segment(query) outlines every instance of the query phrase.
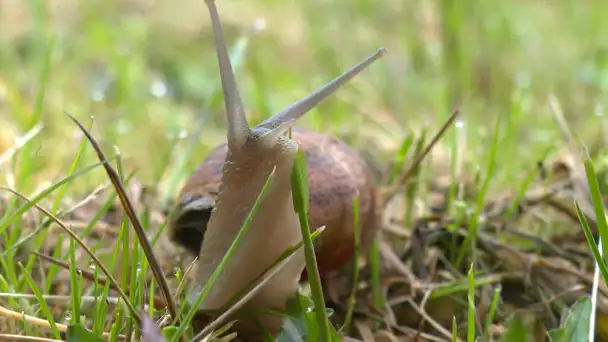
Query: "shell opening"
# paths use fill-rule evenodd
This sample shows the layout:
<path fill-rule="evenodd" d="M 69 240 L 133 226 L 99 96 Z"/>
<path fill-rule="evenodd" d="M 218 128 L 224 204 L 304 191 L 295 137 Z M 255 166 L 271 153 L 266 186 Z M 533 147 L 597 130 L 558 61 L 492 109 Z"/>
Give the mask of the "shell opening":
<path fill-rule="evenodd" d="M 211 215 L 213 209 L 213 205 L 212 201 L 206 198 L 197 198 L 184 204 L 180 211 L 172 223 L 174 227 L 172 239 L 185 248 L 194 255 L 198 256 Z"/>

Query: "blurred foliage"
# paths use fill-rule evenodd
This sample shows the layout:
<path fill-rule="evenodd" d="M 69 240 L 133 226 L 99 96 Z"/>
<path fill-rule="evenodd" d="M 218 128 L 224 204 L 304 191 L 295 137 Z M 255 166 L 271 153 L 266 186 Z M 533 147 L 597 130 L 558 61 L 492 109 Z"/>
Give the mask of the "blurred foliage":
<path fill-rule="evenodd" d="M 608 4 L 598 0 L 574 4 L 568 1 L 482 2 L 446 0 L 418 1 L 241 1 L 218 1 L 229 45 L 252 32 L 253 27 L 265 28 L 252 36 L 245 57 L 243 71 L 239 74 L 240 86 L 250 120 L 258 121 L 294 102 L 383 45 L 390 51 L 387 57 L 362 74 L 301 121 L 300 125 L 336 133 L 358 147 L 378 150 L 383 156 L 395 154 L 408 130 L 419 131 L 424 124 L 438 127 L 456 104 L 462 104 L 468 151 L 467 161 L 474 164 L 488 155 L 484 145 L 491 141 L 492 122 L 498 114 L 506 117 L 497 164 L 502 165 L 514 155 L 527 159 L 536 158 L 559 137 L 546 103 L 547 94 L 556 93 L 570 120 L 589 145 L 601 138 L 608 70 L 606 24 L 601 14 Z M 0 65 L 0 128 L 18 137 L 36 124 L 36 103 L 40 88 L 45 87 L 39 120 L 45 125 L 42 132 L 19 158 L 29 158 L 34 178 L 44 181 L 58 177 L 76 150 L 78 135 L 62 112 L 67 111 L 81 119 L 95 116 L 94 131 L 103 138 L 106 149 L 118 145 L 130 169 L 138 168 L 138 177 L 150 183 L 160 178 L 163 188 L 169 178 L 165 165 L 174 165 L 186 143 L 184 138 L 195 133 L 202 117 L 206 118 L 184 170 L 192 170 L 210 148 L 225 137 L 221 99 L 209 100 L 220 82 L 206 7 L 199 1 L 182 1 L 178 7 L 165 0 L 153 1 L 77 2 L 32 0 L 27 2 L 0 1 Z M 497 173 L 498 185 L 521 176 L 525 171 L 514 165 Z M 46 85 L 43 81 L 48 56 L 50 73 Z M 92 186 L 104 176 L 100 171 L 87 185 Z M 90 164 L 92 155 L 88 150 L 82 163 Z M 22 172 L 17 161 L 13 162 L 16 175 Z M 54 38 L 52 55 L 46 56 Z M 29 191 L 38 183 L 28 182 Z"/>

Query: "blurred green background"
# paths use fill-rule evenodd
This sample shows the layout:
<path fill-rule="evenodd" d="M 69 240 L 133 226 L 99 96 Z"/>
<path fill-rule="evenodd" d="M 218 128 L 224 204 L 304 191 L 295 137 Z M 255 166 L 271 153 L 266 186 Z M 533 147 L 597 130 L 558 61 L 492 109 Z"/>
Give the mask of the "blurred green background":
<path fill-rule="evenodd" d="M 602 143 L 608 74 L 607 1 L 556 1 L 384 0 L 299 0 L 217 0 L 229 48 L 234 52 L 240 90 L 252 124 L 287 106 L 324 84 L 382 46 L 388 48 L 388 56 L 378 61 L 300 121 L 299 125 L 337 134 L 381 163 L 390 163 L 404 138 L 425 128 L 436 131 L 457 104 L 462 104 L 462 120 L 447 135 L 441 146 L 466 148 L 465 161 L 470 169 L 486 164 L 497 118 L 501 116 L 498 166 L 491 187 L 508 188 L 522 181 L 548 149 L 559 147 L 563 142 L 547 103 L 548 95 L 556 94 L 572 126 L 588 145 Z M 2 178 L 28 194 L 66 175 L 82 137 L 63 111 L 67 111 L 88 125 L 94 116 L 93 134 L 109 153 L 115 145 L 139 179 L 148 184 L 158 184 L 168 198 L 213 146 L 225 138 L 225 123 L 217 63 L 207 9 L 203 0 L 189 1 L 31 1 L 3 0 L 0 4 L 0 154 L 19 141 L 18 137 L 41 124 L 41 131 L 12 158 L 2 164 Z M 70 189 L 85 193 L 107 177 L 101 169 L 77 180 Z M 79 168 L 97 161 L 88 146 Z"/>

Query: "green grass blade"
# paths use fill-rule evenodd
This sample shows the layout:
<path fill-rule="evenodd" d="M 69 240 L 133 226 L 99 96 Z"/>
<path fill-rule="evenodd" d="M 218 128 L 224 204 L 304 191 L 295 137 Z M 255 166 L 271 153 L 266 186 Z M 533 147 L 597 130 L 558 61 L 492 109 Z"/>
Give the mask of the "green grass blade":
<path fill-rule="evenodd" d="M 388 184 L 394 184 L 397 176 L 402 172 L 403 164 L 404 164 L 406 155 L 407 155 L 414 140 L 414 135 L 410 133 L 403 141 L 396 156 L 394 165 L 390 174 Z"/>
<path fill-rule="evenodd" d="M 82 157 L 87 141 L 85 135 L 81 139 L 76 155 L 68 171 L 68 176 L 74 173 L 76 168 Z M 64 184 L 59 190 L 54 202 L 51 212 L 54 214 L 56 214 L 62 199 L 65 194 L 67 190 L 67 184 Z M 93 120 L 91 118 L 91 122 L 88 129 L 90 130 L 93 124 Z"/>
<path fill-rule="evenodd" d="M 32 291 L 35 295 L 40 305 L 40 307 L 47 320 L 49 323 L 52 332 L 55 338 L 59 339 L 61 338 L 61 334 L 57 326 L 52 313 L 49 307 L 44 298 L 41 290 L 22 264 L 18 262 L 18 264 L 22 270 L 26 280 Z"/>
<path fill-rule="evenodd" d="M 344 329 L 346 330 L 350 329 L 350 326 L 352 319 L 356 302 L 356 294 L 357 286 L 359 279 L 359 266 L 358 259 L 359 261 L 360 241 L 360 229 L 359 206 L 359 198 L 357 195 L 353 200 L 353 211 L 354 233 L 354 245 L 353 266 L 353 276 L 351 293 L 349 299 L 348 305 L 347 312 L 344 324 L 340 329 L 339 333 Z"/>
<path fill-rule="evenodd" d="M 50 293 L 52 290 L 54 281 L 57 274 L 59 270 L 59 266 L 53 263 L 49 265 L 49 267 L 46 273 L 43 289 L 45 293 Z M 57 241 L 55 244 L 52 257 L 60 260 L 62 254 L 64 253 L 63 243 L 66 236 L 65 235 L 61 235 L 57 237 Z"/>
<path fill-rule="evenodd" d="M 72 317 L 70 321 L 71 324 L 80 324 L 80 309 L 81 287 L 81 283 L 78 275 L 78 271 L 76 265 L 77 265 L 76 261 L 75 252 L 76 248 L 74 239 L 70 239 L 70 244 L 69 255 L 71 266 L 69 270 L 70 272 L 70 278 L 72 301 Z"/>
<path fill-rule="evenodd" d="M 604 242 L 608 241 L 608 223 L 606 217 L 604 204 L 594 168 L 592 160 L 589 158 L 585 158 L 584 163 L 592 202 L 596 218 L 597 225 L 600 236 Z M 608 255 L 608 246 L 603 242 L 603 254 L 604 256 Z"/>
<path fill-rule="evenodd" d="M 104 168 L 117 193 L 124 211 L 128 217 L 138 238 L 140 244 L 150 265 L 155 278 L 161 288 L 163 295 L 172 318 L 176 322 L 180 322 L 177 306 L 173 297 L 166 278 L 159 262 L 155 256 L 144 229 L 135 211 L 134 207 L 118 174 L 109 163 L 103 163 Z M 94 149 L 99 160 L 106 160 L 105 155 L 97 142 L 93 137 L 76 118 L 67 113 L 65 113 L 78 127 L 85 135 Z M 138 322 L 138 326 L 141 321 L 139 317 L 139 313 L 135 312 Z"/>
<path fill-rule="evenodd" d="M 56 40 L 56 36 L 53 34 L 50 39 L 48 47 L 45 56 L 44 63 L 40 80 L 40 86 L 39 90 L 37 94 L 35 106 L 33 115 L 30 122 L 29 126 L 32 127 L 40 121 L 44 103 L 48 82 L 50 78 L 52 59 L 55 47 Z"/>
<path fill-rule="evenodd" d="M 0 222 L 0 234 L 12 223 L 23 215 L 27 211 L 33 207 L 40 201 L 48 196 L 55 190 L 63 185 L 88 172 L 100 166 L 102 166 L 105 161 L 94 164 L 78 172 L 68 176 L 44 190 L 18 209 L 11 215 L 1 221 Z M 14 244 L 9 251 L 13 251 L 23 243 L 21 241 Z M 107 159 L 108 161 L 117 157 L 114 157 Z M 3 252 L 7 253 L 8 251 Z"/>
<path fill-rule="evenodd" d="M 308 176 L 305 153 L 300 150 L 298 150 L 293 169 L 292 176 L 292 188 L 294 208 L 299 217 L 304 245 L 304 251 L 308 278 L 310 285 L 312 298 L 315 305 L 315 312 L 320 333 L 320 341 L 327 342 L 331 341 L 330 332 L 328 324 L 328 320 L 320 277 L 318 270 L 316 258 L 312 242 L 308 218 L 309 191 L 308 182 Z"/>
<path fill-rule="evenodd" d="M 258 277 L 249 284 L 235 296 L 228 301 L 229 305 L 229 309 L 225 312 L 213 322 L 203 329 L 193 340 L 197 340 L 205 336 L 218 327 L 220 323 L 224 320 L 235 310 L 240 307 L 259 289 L 291 259 L 304 245 L 303 240 L 295 245 L 288 248 L 286 250 L 279 258 Z M 314 240 L 324 229 L 318 229 L 310 235 Z M 282 313 L 270 312 L 265 313 L 270 314 L 276 313 L 279 316 L 283 317 Z"/>
<path fill-rule="evenodd" d="M 493 294 L 491 305 L 486 320 L 484 337 L 486 341 L 491 341 L 491 332 L 490 330 L 495 317 L 497 313 L 498 307 L 501 297 L 501 286 L 499 285 L 494 289 Z"/>
<path fill-rule="evenodd" d="M 475 318 L 476 314 L 475 295 L 475 285 L 474 268 L 474 264 L 472 263 L 467 275 L 468 281 L 468 313 L 467 324 L 468 328 L 467 335 L 467 342 L 476 342 L 476 331 L 475 327 L 476 325 Z"/>
<path fill-rule="evenodd" d="M 592 231 L 587 221 L 585 216 L 577 203 L 575 203 L 575 208 L 584 233 L 588 244 L 597 263 L 605 283 L 608 285 L 608 267 L 601 254 L 597 244 L 594 239 Z M 604 243 L 601 244 L 604 245 Z"/>
<path fill-rule="evenodd" d="M 452 342 L 457 342 L 458 340 L 458 330 L 457 321 L 455 316 L 453 316 L 452 319 Z"/>
<path fill-rule="evenodd" d="M 474 252 L 479 224 L 479 218 L 484 207 L 486 195 L 489 187 L 490 182 L 493 178 L 498 150 L 501 122 L 502 116 L 498 115 L 494 129 L 494 134 L 484 181 L 477 199 L 477 203 L 474 215 L 469 220 L 469 227 L 468 231 L 457 258 L 456 265 L 460 265 L 462 262 L 469 247 L 470 247 L 472 252 Z"/>
<path fill-rule="evenodd" d="M 110 282 L 112 282 L 119 294 L 125 301 L 127 305 L 137 318 L 138 323 L 141 321 L 137 312 L 125 293 L 118 285 L 111 273 L 92 250 L 63 222 L 47 210 L 43 208 L 38 204 L 34 204 L 34 206 L 61 227 L 64 231 L 68 233 L 72 239 L 76 241 L 87 253 L 94 261 L 96 266 L 101 268 L 103 272 Z M 0 189 L 5 189 L 29 203 L 30 199 L 18 192 L 12 189 L 4 187 L 0 187 Z"/>

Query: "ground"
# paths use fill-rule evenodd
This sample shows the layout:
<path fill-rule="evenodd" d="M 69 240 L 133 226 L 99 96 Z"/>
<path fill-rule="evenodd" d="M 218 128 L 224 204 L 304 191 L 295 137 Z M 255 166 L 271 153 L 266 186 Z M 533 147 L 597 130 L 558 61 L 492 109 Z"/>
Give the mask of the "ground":
<path fill-rule="evenodd" d="M 410 166 L 420 139 L 427 143 L 457 107 L 461 114 L 436 145 L 420 170 L 385 208 L 380 254 L 383 301 L 372 306 L 369 299 L 355 314 L 354 337 L 368 333 L 411 337 L 413 331 L 424 331 L 426 340 L 449 339 L 453 315 L 463 335 L 467 330 L 466 275 L 472 260 L 485 285 L 478 285 L 477 326 L 482 334 L 496 284 L 500 284 L 502 298 L 493 328 L 498 335 L 508 314 L 519 312 L 541 333 L 558 325 L 564 309 L 592 291 L 593 260 L 572 204 L 571 190 L 558 190 L 559 199 L 538 195 L 561 180 L 579 190 L 582 161 L 576 155 L 590 153 L 598 171 L 603 171 L 608 77 L 606 1 L 593 0 L 575 4 L 564 1 L 381 1 L 235 1 L 217 0 L 247 113 L 253 124 L 308 94 L 380 47 L 386 47 L 389 53 L 301 120 L 299 125 L 339 136 L 360 151 L 376 172 L 378 187 L 384 191 Z M 35 230 L 43 215 L 33 207 L 9 225 L 5 219 L 16 212 L 8 186 L 31 198 L 71 174 L 100 161 L 66 112 L 79 119 L 94 135 L 109 158 L 120 153 L 122 174 L 133 175 L 130 190 L 145 226 L 154 231 L 163 223 L 163 212 L 191 172 L 212 148 L 225 139 L 225 124 L 217 63 L 207 10 L 203 1 L 118 1 L 112 2 L 34 1 L 24 2 L 1 0 L 0 5 L 0 155 L 0 183 L 4 188 L 0 209 L 0 244 L 3 248 L 0 292 L 32 294 L 32 282 L 45 294 L 69 292 L 70 273 L 36 257 L 35 251 L 69 262 L 71 240 L 56 224 L 27 240 L 22 239 Z M 98 222 L 94 218 L 114 192 L 102 167 L 95 168 L 45 196 L 40 205 L 52 211 L 71 211 L 62 217 L 110 264 L 114 246 L 124 243 L 120 208 L 116 205 Z M 35 298 L 1 298 L 1 307 L 45 319 L 50 317 Z M 24 326 L 5 312 L 0 319 L 1 332 L 41 335 L 52 330 L 33 324 Z M 458 264 L 457 225 L 465 231 L 479 231 L 474 243 L 477 253 Z M 49 309 L 62 325 L 72 319 L 71 301 L 49 300 Z M 597 332 L 607 341 L 606 310 L 599 303 Z M 173 278 L 178 263 L 171 252 L 162 256 L 167 275 Z M 141 268 L 127 265 L 129 258 L 118 254 L 115 275 L 122 269 L 134 274 Z M 363 268 L 361 296 L 365 301 L 373 271 Z M 450 184 L 458 184 L 446 208 L 437 208 Z M 74 247 L 75 258 L 85 270 L 90 262 L 79 246 Z M 575 142 L 568 144 L 558 115 L 562 113 Z M 467 211 L 475 217 L 459 221 Z M 19 260 L 29 272 L 21 272 Z M 91 263 L 92 274 L 100 269 Z"/>

